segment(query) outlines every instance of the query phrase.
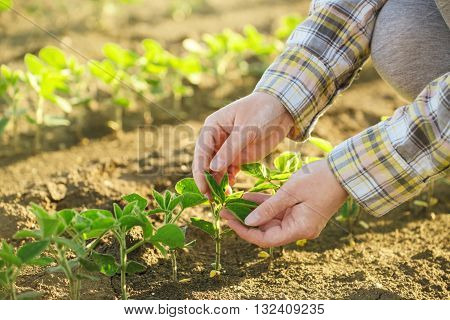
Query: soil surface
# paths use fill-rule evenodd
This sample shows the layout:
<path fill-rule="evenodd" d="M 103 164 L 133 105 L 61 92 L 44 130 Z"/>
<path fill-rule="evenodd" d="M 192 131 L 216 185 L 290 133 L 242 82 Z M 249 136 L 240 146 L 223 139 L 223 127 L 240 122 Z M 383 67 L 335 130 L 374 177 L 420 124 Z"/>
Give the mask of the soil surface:
<path fill-rule="evenodd" d="M 129 277 L 131 299 L 450 299 L 450 245 L 448 234 L 450 224 L 448 184 L 437 182 L 435 195 L 439 200 L 431 215 L 404 205 L 382 218 L 375 219 L 364 213 L 362 219 L 370 225 L 368 230 L 357 225 L 350 237 L 346 227 L 332 220 L 317 240 L 309 241 L 304 247 L 286 246 L 282 252 L 278 250 L 274 261 L 258 259 L 257 255 L 260 249 L 239 239 L 232 233 L 223 242 L 223 265 L 226 271 L 219 279 L 209 279 L 209 273 L 214 254 L 213 242 L 197 229 L 188 228 L 188 239 L 197 239 L 195 247 L 179 253 L 179 276 L 185 283 L 170 282 L 170 262 L 162 257 L 150 246 L 139 249 L 131 257 L 148 265 L 147 272 Z M 20 228 L 34 228 L 35 220 L 27 210 L 29 202 L 35 202 L 50 210 L 66 208 L 112 208 L 112 202 L 120 200 L 121 195 L 134 192 L 150 197 L 152 190 L 172 189 L 177 180 L 190 174 L 194 139 L 205 116 L 217 108 L 251 91 L 255 79 L 246 82 L 237 90 L 230 89 L 220 98 L 203 93 L 194 101 L 186 103 L 186 125 L 182 126 L 168 120 L 164 126 L 130 129 L 118 137 L 104 134 L 77 141 L 68 132 L 63 135 L 63 145 L 38 154 L 10 152 L 0 159 L 0 239 L 11 240 L 12 235 Z M 209 1 L 211 7 L 204 12 L 199 12 L 183 22 L 175 22 L 169 17 L 154 12 L 165 12 L 165 1 L 151 1 L 156 9 L 146 14 L 131 6 L 132 17 L 117 26 L 125 28 L 117 38 L 134 43 L 144 37 L 162 38 L 176 46 L 183 37 L 207 31 L 217 31 L 227 26 L 238 28 L 249 22 L 267 29 L 277 17 L 292 12 L 291 1 L 234 1 Z M 332 107 L 320 120 L 313 134 L 328 139 L 335 144 L 378 122 L 381 116 L 391 114 L 395 108 L 405 103 L 379 78 L 369 62 L 354 85 L 336 100 Z M 94 56 L 101 43 L 118 39 L 110 38 L 115 30 L 108 28 L 108 33 L 90 25 L 93 14 L 89 6 L 80 5 L 78 16 L 84 24 L 57 19 L 54 24 L 62 23 L 61 32 L 83 50 L 91 50 Z M 18 282 L 19 291 L 34 289 L 42 291 L 45 299 L 68 299 L 67 284 L 63 278 L 39 268 L 28 268 Z M 9 42 L 1 44 L 9 50 L 2 50 L 2 61 L 12 61 L 38 45 L 34 50 L 47 44 L 44 36 L 22 48 L 16 44 L 19 38 L 30 36 L 31 27 L 19 22 L 17 32 L 7 30 Z M 120 298 L 119 277 L 103 277 L 98 281 L 84 281 L 81 297 L 85 299 L 116 299 Z M 315 149 L 286 140 L 277 150 L 298 150 L 309 155 L 315 155 Z M 116 252 L 117 244 L 107 237 L 98 249 L 104 252 Z M 209 210 L 200 208 L 186 212 L 185 221 L 192 215 L 207 216 Z M 240 175 L 236 187 L 245 189 L 252 181 Z M 298 1 L 293 7 L 306 15 L 307 1 Z M 143 122 L 136 114 L 134 124 Z M 67 26 L 72 23 L 79 27 Z"/>

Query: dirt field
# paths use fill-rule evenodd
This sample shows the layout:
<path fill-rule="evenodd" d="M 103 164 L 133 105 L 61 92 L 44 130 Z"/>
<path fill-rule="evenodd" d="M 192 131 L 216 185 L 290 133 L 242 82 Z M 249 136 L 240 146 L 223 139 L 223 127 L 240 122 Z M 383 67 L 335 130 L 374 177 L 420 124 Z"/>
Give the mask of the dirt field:
<path fill-rule="evenodd" d="M 142 248 L 133 254 L 135 259 L 149 265 L 146 272 L 130 277 L 131 298 L 136 299 L 450 299 L 450 245 L 448 234 L 450 225 L 448 184 L 437 183 L 436 196 L 439 200 L 432 216 L 413 211 L 406 205 L 380 219 L 363 214 L 371 229 L 356 228 L 353 241 L 349 241 L 348 233 L 332 220 L 319 238 L 310 242 L 304 247 L 288 246 L 272 263 L 256 258 L 259 249 L 231 235 L 223 243 L 223 264 L 226 272 L 219 281 L 208 277 L 214 253 L 213 242 L 202 233 L 194 229 L 188 229 L 188 238 L 198 240 L 193 250 L 179 253 L 180 278 L 190 279 L 184 283 L 170 283 L 170 261 L 165 260 L 151 247 Z M 54 138 L 45 151 L 36 155 L 28 151 L 29 141 L 23 136 L 23 151 L 2 150 L 0 161 L 0 237 L 8 240 L 21 227 L 33 228 L 35 221 L 25 207 L 32 201 L 50 209 L 95 207 L 109 209 L 123 194 L 136 192 L 149 197 L 153 188 L 160 190 L 173 187 L 173 183 L 181 177 L 190 175 L 194 134 L 182 140 L 165 134 L 177 125 L 161 111 L 155 111 L 155 124 L 165 123 L 164 127 L 146 131 L 147 137 L 165 143 L 165 149 L 157 148 L 143 155 L 138 153 L 138 130 L 134 129 L 142 121 L 139 113 L 129 115 L 128 130 L 120 137 L 109 135 L 106 129 L 95 124 L 100 115 L 95 114 L 85 129 L 89 138 L 81 142 L 66 131 L 51 131 Z M 306 15 L 307 1 L 270 1 L 266 0 L 236 1 L 210 1 L 207 10 L 195 13 L 185 21 L 175 22 L 167 15 L 166 1 L 149 1 L 148 12 L 143 12 L 142 4 L 129 7 L 117 16 L 117 23 L 106 32 L 95 24 L 96 14 L 88 1 L 81 1 L 76 19 L 67 19 L 74 7 L 60 8 L 45 0 L 39 10 L 48 11 L 54 20 L 37 15 L 37 21 L 50 27 L 88 57 L 96 57 L 103 42 L 113 41 L 132 46 L 147 37 L 153 37 L 176 49 L 183 38 L 220 30 L 226 27 L 239 28 L 250 22 L 261 29 L 269 29 L 277 17 L 297 11 Z M 405 103 L 377 75 L 369 62 L 355 84 L 337 100 L 327 114 L 319 122 L 313 134 L 328 139 L 335 144 L 379 121 L 381 116 L 391 114 L 395 108 Z M 0 46 L 0 62 L 18 64 L 24 52 L 33 52 L 53 41 L 19 17 L 15 17 L 17 29 L 6 28 L 6 39 Z M 256 79 L 242 81 L 237 91 L 232 85 L 210 95 L 207 91 L 186 102 L 185 113 L 181 116 L 194 131 L 198 131 L 205 116 L 215 109 L 251 91 Z M 29 268 L 18 282 L 19 291 L 31 288 L 45 292 L 45 299 L 67 299 L 67 287 L 63 279 L 39 269 Z M 120 298 L 119 277 L 103 278 L 99 282 L 84 281 L 81 297 L 88 299 L 116 299 Z M 286 141 L 278 150 L 295 149 L 313 155 L 314 149 Z M 116 244 L 108 238 L 99 248 L 102 252 L 116 252 Z M 138 173 L 143 166 L 156 170 L 156 175 Z M 240 175 L 237 187 L 247 187 L 250 181 Z M 199 216 L 208 214 L 206 209 L 201 212 L 187 212 L 185 219 L 191 214 Z"/>

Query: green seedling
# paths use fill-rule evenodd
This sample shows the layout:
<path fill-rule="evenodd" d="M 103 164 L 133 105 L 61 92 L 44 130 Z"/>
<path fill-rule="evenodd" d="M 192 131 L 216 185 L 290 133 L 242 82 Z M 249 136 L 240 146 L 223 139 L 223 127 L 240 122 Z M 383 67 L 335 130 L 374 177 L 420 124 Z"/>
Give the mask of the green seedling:
<path fill-rule="evenodd" d="M 0 66 L 0 101 L 6 106 L 5 110 L 0 118 L 0 137 L 11 122 L 13 142 L 16 149 L 18 146 L 18 131 L 19 119 L 25 115 L 26 109 L 19 107 L 23 99 L 22 86 L 24 82 L 24 76 L 23 72 L 19 70 L 17 71 L 12 70 L 5 65 Z"/>
<path fill-rule="evenodd" d="M 435 181 L 431 181 L 426 188 L 426 191 L 417 198 L 416 199 L 412 201 L 412 206 L 413 204 L 414 208 L 424 209 L 426 214 L 430 214 L 433 207 L 437 204 L 439 200 L 435 197 L 434 198 Z"/>
<path fill-rule="evenodd" d="M 257 205 L 253 202 L 241 198 L 242 192 L 227 194 L 231 189 L 229 185 L 228 176 L 226 173 L 219 184 L 210 173 L 205 172 L 205 177 L 210 189 L 211 195 L 210 201 L 199 191 L 192 178 L 183 179 L 178 183 L 176 188 L 178 193 L 182 195 L 181 203 L 182 207 L 188 207 L 197 205 L 205 202 L 209 203 L 213 218 L 212 222 L 195 217 L 191 217 L 191 224 L 195 227 L 201 230 L 210 236 L 215 242 L 215 262 L 212 264 L 213 268 L 210 273 L 210 277 L 220 276 L 222 270 L 221 259 L 221 242 L 224 236 L 229 230 L 223 231 L 221 226 L 220 211 L 225 208 L 234 215 L 237 219 L 243 223 L 245 219 Z"/>
<path fill-rule="evenodd" d="M 53 262 L 53 259 L 40 255 L 45 251 L 50 242 L 46 240 L 27 243 L 22 246 L 17 250 L 16 250 L 3 239 L 0 250 L 0 287 L 2 287 L 6 290 L 8 298 L 12 300 L 36 299 L 40 297 L 40 292 L 28 291 L 17 295 L 16 284 L 15 286 L 16 280 L 19 275 L 22 268 L 26 266 L 46 266 Z"/>
<path fill-rule="evenodd" d="M 248 191 L 255 192 L 267 191 L 273 194 L 280 189 L 284 182 L 285 182 L 297 171 L 302 167 L 303 163 L 300 153 L 289 152 L 285 152 L 275 158 L 273 164 L 275 169 L 271 169 L 260 163 L 252 163 L 241 165 L 241 171 L 257 179 L 255 185 Z M 257 256 L 264 259 L 269 257 L 274 258 L 274 248 L 269 248 L 269 252 L 260 251 Z"/>
<path fill-rule="evenodd" d="M 31 203 L 30 210 L 35 216 L 39 226 L 38 230 L 20 230 L 14 236 L 15 239 L 33 238 L 37 241 L 47 244 L 46 248 L 52 261 L 56 262 L 56 266 L 48 269 L 48 272 L 63 273 L 68 280 L 70 289 L 69 297 L 74 300 L 80 298 L 81 280 L 86 279 L 96 279 L 88 273 L 92 271 L 97 271 L 92 260 L 91 254 L 93 250 L 99 242 L 103 235 L 105 235 L 112 226 L 112 219 L 106 220 L 107 212 L 102 210 L 89 210 L 82 213 L 69 209 L 65 209 L 54 213 L 50 213 L 38 205 Z"/>
<path fill-rule="evenodd" d="M 280 50 L 280 45 L 276 42 L 260 33 L 252 26 L 246 26 L 241 34 L 230 29 L 226 29 L 220 33 L 216 34 L 204 34 L 201 42 L 191 39 L 186 39 L 183 43 L 184 48 L 189 52 L 198 56 L 206 70 L 209 71 L 219 84 L 248 74 L 254 71 L 250 69 L 250 65 L 257 70 L 262 70 L 261 63 L 266 67 L 269 62 L 269 58 L 274 56 Z"/>
<path fill-rule="evenodd" d="M 69 77 L 67 73 L 42 59 L 32 54 L 26 54 L 24 60 L 27 70 L 25 74 L 26 81 L 37 95 L 33 114 L 26 116 L 30 124 L 35 125 L 36 129 L 35 140 L 35 147 L 37 150 L 41 149 L 42 143 L 42 132 L 45 127 L 62 126 L 69 126 L 71 122 L 67 119 L 67 115 L 72 112 L 72 106 L 68 100 L 62 96 L 70 93 Z M 51 106 L 56 106 L 59 110 L 63 112 L 63 116 L 54 114 L 52 115 L 47 113 L 47 108 Z M 50 58 L 48 61 L 52 61 Z"/>
<path fill-rule="evenodd" d="M 114 215 L 106 211 L 107 219 L 112 221 L 111 231 L 119 244 L 119 255 L 120 261 L 117 263 L 114 256 L 107 254 L 93 253 L 93 261 L 100 266 L 100 271 L 107 276 L 113 276 L 119 272 L 121 276 L 121 296 L 123 300 L 128 299 L 127 283 L 126 278 L 127 274 L 132 274 L 142 272 L 146 270 L 146 266 L 135 261 L 128 261 L 128 255 L 146 243 L 150 243 L 163 252 L 183 247 L 185 243 L 185 238 L 184 233 L 179 227 L 174 224 L 168 223 L 155 230 L 154 226 L 149 220 L 147 216 L 150 212 L 144 211 L 148 204 L 148 200 L 137 194 L 130 194 L 122 198 L 129 203 L 123 208 L 114 203 Z M 126 237 L 131 229 L 138 227 L 142 230 L 142 239 L 129 247 L 126 241 Z"/>
<path fill-rule="evenodd" d="M 146 39 L 141 43 L 144 50 L 143 58 L 140 61 L 142 65 L 141 78 L 144 78 L 153 90 L 153 94 L 158 96 L 161 100 L 167 97 L 172 97 L 175 110 L 181 110 L 182 99 L 193 95 L 193 89 L 192 85 L 198 85 L 201 79 L 202 69 L 199 58 L 195 55 L 191 54 L 181 57 L 177 57 L 166 50 L 156 41 L 152 39 Z"/>
<path fill-rule="evenodd" d="M 140 92 L 145 90 L 144 82 L 139 80 L 134 74 L 138 64 L 138 54 L 131 50 L 125 49 L 118 45 L 113 43 L 108 43 L 104 45 L 102 50 L 105 57 L 102 61 L 91 60 L 88 64 L 91 74 L 103 83 L 106 87 L 105 91 L 109 94 L 111 102 L 115 109 L 115 120 L 108 123 L 111 128 L 118 132 L 123 131 L 123 126 L 124 110 L 130 108 L 133 102 L 133 91 Z"/>
<path fill-rule="evenodd" d="M 52 46 L 47 46 L 39 51 L 39 58 L 55 71 L 66 76 L 66 80 L 68 84 L 66 95 L 67 95 L 69 104 L 73 107 L 80 106 L 84 108 L 77 113 L 75 113 L 75 125 L 76 123 L 75 131 L 80 138 L 84 119 L 82 118 L 86 115 L 84 111 L 88 106 L 91 99 L 89 91 L 89 82 L 85 80 L 86 70 L 84 65 L 79 64 L 75 58 L 67 55 L 59 48 Z"/>
<path fill-rule="evenodd" d="M 196 204 L 196 202 L 189 202 L 185 199 L 182 199 L 187 196 L 180 194 L 177 195 L 167 190 L 163 195 L 155 190 L 152 192 L 158 207 L 150 211 L 151 214 L 161 213 L 163 216 L 163 226 L 168 225 L 176 225 L 185 209 Z M 177 261 L 177 249 L 182 248 L 187 248 L 193 245 L 195 241 L 192 241 L 188 243 L 183 243 L 182 247 L 180 242 L 176 247 L 169 247 L 159 246 L 158 249 L 164 256 L 169 256 L 172 264 L 172 280 L 176 282 L 178 280 Z M 177 183 L 176 188 L 181 191 L 184 183 L 183 180 Z M 186 232 L 184 227 L 181 231 Z"/>

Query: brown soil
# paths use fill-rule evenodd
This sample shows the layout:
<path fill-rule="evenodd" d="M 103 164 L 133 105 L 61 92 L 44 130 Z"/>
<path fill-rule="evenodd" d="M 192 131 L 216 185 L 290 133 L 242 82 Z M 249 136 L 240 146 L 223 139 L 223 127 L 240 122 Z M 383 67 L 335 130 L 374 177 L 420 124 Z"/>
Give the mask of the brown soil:
<path fill-rule="evenodd" d="M 290 245 L 271 262 L 256 258 L 259 249 L 231 235 L 223 243 L 223 264 L 226 271 L 220 279 L 208 278 L 214 250 L 212 241 L 196 229 L 188 229 L 188 238 L 198 240 L 193 249 L 179 253 L 180 278 L 190 279 L 185 283 L 170 282 L 170 262 L 164 259 L 151 247 L 145 247 L 134 253 L 134 258 L 148 265 L 148 271 L 128 278 L 132 299 L 449 299 L 450 282 L 449 277 L 450 260 L 448 230 L 450 226 L 448 185 L 438 182 L 435 195 L 440 199 L 432 215 L 416 212 L 404 206 L 378 220 L 363 214 L 363 219 L 370 225 L 369 231 L 357 226 L 351 241 L 344 228 L 334 221 L 330 222 L 319 238 L 300 248 Z M 38 203 L 49 209 L 98 207 L 109 209 L 124 193 L 137 192 L 149 197 L 153 188 L 160 190 L 173 187 L 175 181 L 190 174 L 194 134 L 182 140 L 167 133 L 176 131 L 175 125 L 169 125 L 146 131 L 149 138 L 165 143 L 138 157 L 138 131 L 130 130 L 119 137 L 105 136 L 77 143 L 68 133 L 62 138 L 68 148 L 47 151 L 36 155 L 25 153 L 0 158 L 0 238 L 9 240 L 18 229 L 35 227 L 35 221 L 25 207 L 32 201 Z M 181 26 L 160 15 L 154 19 L 151 12 L 145 18 L 140 11 L 135 10 L 135 23 L 118 25 L 131 25 L 124 33 L 131 42 L 143 36 L 144 27 L 152 20 L 155 26 L 147 36 L 161 36 L 175 43 L 192 27 L 198 32 L 219 30 L 225 26 L 238 27 L 249 22 L 265 27 L 271 24 L 274 17 L 291 12 L 290 1 L 254 1 L 212 1 L 211 11 L 196 14 Z M 377 122 L 382 115 L 388 115 L 403 102 L 377 75 L 369 63 L 356 83 L 342 96 L 319 122 L 315 134 L 337 143 Z M 25 271 L 18 284 L 20 291 L 31 288 L 43 291 L 46 299 L 67 299 L 67 284 L 60 276 L 46 273 L 43 269 L 30 268 Z M 189 103 L 186 119 L 197 118 L 187 124 L 195 131 L 199 130 L 203 118 L 212 111 L 211 106 L 217 107 L 250 91 L 253 80 L 246 84 L 237 92 L 229 91 L 225 98 L 211 100 L 205 92 L 196 100 L 204 103 Z M 119 277 L 102 277 L 99 282 L 87 281 L 83 283 L 82 298 L 87 299 L 119 299 Z M 114 40 L 107 34 L 80 27 L 67 29 L 78 46 L 77 39 L 88 39 L 84 48 L 99 49 L 91 44 Z M 8 61 L 22 54 L 18 45 L 8 44 L 9 51 L 2 50 L 2 60 Z M 312 148 L 286 141 L 278 150 L 297 149 L 309 155 L 316 151 Z M 107 238 L 99 249 L 105 252 L 116 252 L 116 244 Z M 185 220 L 190 215 L 206 216 L 207 209 L 195 209 L 185 214 Z M 251 181 L 240 176 L 236 187 L 246 188 Z M 11 35 L 12 39 L 27 35 L 27 25 L 21 25 L 22 33 Z M 295 5 L 301 12 L 306 13 L 305 0 Z M 143 174 L 138 171 L 141 166 L 151 169 L 152 174 Z M 79 16 L 93 14 L 81 5 Z M 223 12 L 219 23 L 214 18 L 217 11 Z M 40 47 L 46 44 L 43 38 L 36 40 Z M 151 1 L 163 6 L 163 1 Z"/>

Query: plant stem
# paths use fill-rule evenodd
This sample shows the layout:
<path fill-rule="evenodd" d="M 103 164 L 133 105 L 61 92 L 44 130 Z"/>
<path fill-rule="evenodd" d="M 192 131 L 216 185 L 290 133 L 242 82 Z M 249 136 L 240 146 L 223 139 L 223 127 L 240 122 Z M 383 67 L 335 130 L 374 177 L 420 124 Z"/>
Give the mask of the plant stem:
<path fill-rule="evenodd" d="M 177 263 L 176 250 L 171 250 L 170 252 L 172 267 L 172 280 L 175 282 L 177 282 Z"/>
<path fill-rule="evenodd" d="M 127 258 L 126 242 L 124 234 L 123 236 L 122 234 L 119 240 L 120 250 L 120 256 L 121 276 L 121 288 L 122 300 L 127 300 L 128 298 L 127 288 L 126 279 Z"/>
<path fill-rule="evenodd" d="M 37 124 L 35 139 L 35 150 L 39 151 L 42 147 L 42 127 L 44 123 L 44 100 L 42 96 L 40 96 L 38 101 L 38 105 L 36 111 L 36 126 Z"/>
<path fill-rule="evenodd" d="M 10 289 L 10 299 L 13 300 L 17 300 L 17 295 L 16 288 L 15 284 L 17 275 L 16 276 L 16 272 L 13 272 L 13 274 L 9 283 Z"/>
<path fill-rule="evenodd" d="M 58 257 L 58 264 L 62 267 L 67 279 L 69 280 L 69 284 L 70 290 L 69 296 L 71 300 L 77 300 L 79 296 L 79 292 L 80 288 L 79 280 L 75 277 L 65 256 L 65 252 L 57 247 Z"/>
<path fill-rule="evenodd" d="M 273 259 L 274 257 L 274 248 L 272 247 L 270 247 L 268 251 L 269 251 L 270 258 Z"/>
<path fill-rule="evenodd" d="M 143 239 L 141 240 L 136 243 L 131 247 L 126 250 L 127 255 L 128 254 L 132 252 L 141 246 L 145 243 L 145 240 Z"/>

